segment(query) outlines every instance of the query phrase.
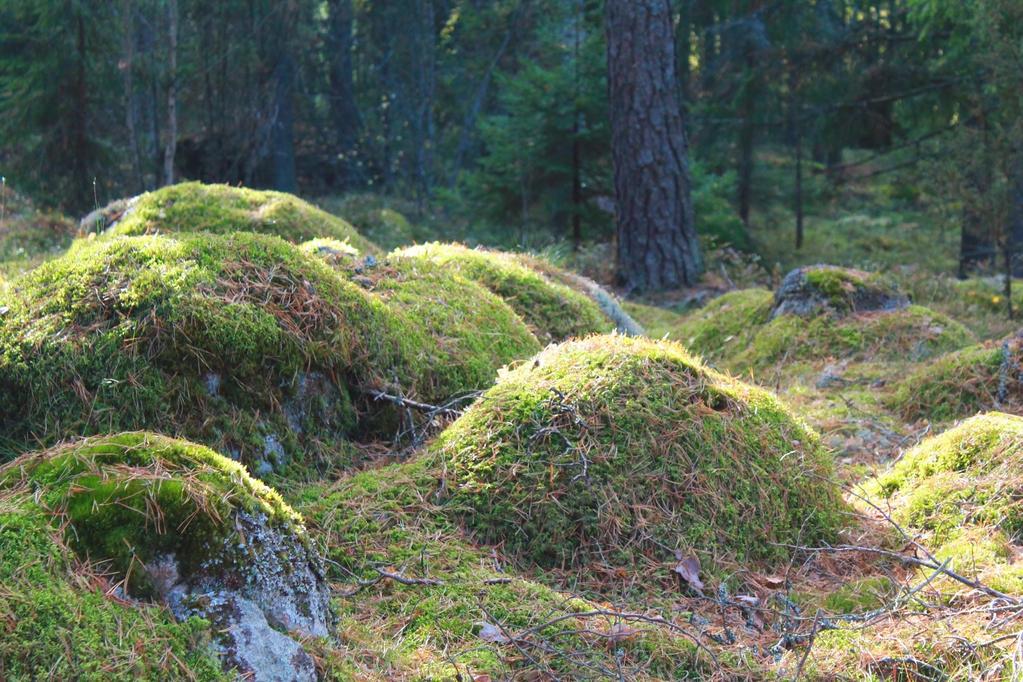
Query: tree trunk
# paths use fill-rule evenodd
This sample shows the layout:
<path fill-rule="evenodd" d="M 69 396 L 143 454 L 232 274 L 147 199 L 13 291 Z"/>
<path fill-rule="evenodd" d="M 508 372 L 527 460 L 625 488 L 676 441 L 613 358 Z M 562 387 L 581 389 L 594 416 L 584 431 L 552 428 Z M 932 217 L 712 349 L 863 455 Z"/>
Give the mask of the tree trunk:
<path fill-rule="evenodd" d="M 330 104 L 336 141 L 341 158 L 341 181 L 344 189 L 360 186 L 364 179 L 359 163 L 357 145 L 362 122 L 360 113 L 356 102 L 353 72 L 352 47 L 353 9 L 351 0 L 329 0 L 329 22 L 327 39 L 330 87 Z"/>
<path fill-rule="evenodd" d="M 702 260 L 693 220 L 690 180 L 684 124 L 677 96 L 676 57 L 669 0 L 607 0 L 605 11 L 609 83 L 609 105 L 616 204 L 618 278 L 631 290 L 660 290 L 695 284 L 702 268 Z"/>
<path fill-rule="evenodd" d="M 138 131 L 138 104 L 134 84 L 136 35 L 134 25 L 134 9 L 131 2 L 124 0 L 121 5 L 123 24 L 123 32 L 124 62 L 123 66 L 125 97 L 125 122 L 128 134 L 129 154 L 132 166 L 132 179 L 134 183 L 133 193 L 137 194 L 143 192 L 145 186 L 142 168 L 142 162 Z"/>
<path fill-rule="evenodd" d="M 294 149 L 294 125 L 293 92 L 295 65 L 291 55 L 285 51 L 280 58 L 275 68 L 274 78 L 275 84 L 275 99 L 274 116 L 271 128 L 271 146 L 274 190 L 294 193 L 297 189 L 297 179 Z"/>
<path fill-rule="evenodd" d="M 167 109 L 167 134 L 164 152 L 164 185 L 174 184 L 174 168 L 177 139 L 177 76 L 178 26 L 178 7 L 177 0 L 168 0 L 167 8 L 168 16 L 168 74 Z"/>
<path fill-rule="evenodd" d="M 270 50 L 277 58 L 273 73 L 273 105 L 270 121 L 269 149 L 271 157 L 272 185 L 275 190 L 293 193 L 297 191 L 297 177 L 294 144 L 294 91 L 296 64 L 293 52 L 296 4 L 292 2 L 276 4 L 276 10 L 271 16 L 278 23 L 272 31 Z"/>
<path fill-rule="evenodd" d="M 86 64 L 87 66 L 85 20 L 79 8 L 76 18 L 76 65 L 73 90 L 75 105 L 72 134 L 72 161 L 74 188 L 72 195 L 75 199 L 78 208 L 88 206 L 90 194 L 89 163 L 89 149 L 87 133 L 88 129 L 88 90 Z"/>

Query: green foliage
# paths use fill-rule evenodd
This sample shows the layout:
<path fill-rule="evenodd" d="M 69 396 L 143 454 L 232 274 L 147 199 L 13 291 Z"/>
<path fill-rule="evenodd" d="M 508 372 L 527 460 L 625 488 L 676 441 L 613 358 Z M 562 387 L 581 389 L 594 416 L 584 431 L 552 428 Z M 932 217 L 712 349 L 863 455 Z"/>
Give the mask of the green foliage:
<path fill-rule="evenodd" d="M 407 217 L 417 212 L 415 206 L 409 202 L 390 197 L 367 193 L 356 193 L 337 198 L 325 199 L 322 204 L 325 209 L 351 223 L 359 233 L 375 244 L 386 250 L 393 249 L 429 239 L 430 234 Z"/>
<path fill-rule="evenodd" d="M 583 565 L 596 555 L 613 564 L 633 565 L 646 553 L 661 554 L 665 548 L 696 552 L 715 559 L 776 560 L 787 553 L 778 543 L 829 537 L 842 503 L 826 484 L 831 466 L 815 435 L 768 393 L 707 369 L 675 343 L 600 336 L 549 347 L 531 362 L 507 374 L 439 438 L 433 449 L 447 462 L 451 505 L 482 540 L 504 543 L 505 548 L 542 565 Z"/>

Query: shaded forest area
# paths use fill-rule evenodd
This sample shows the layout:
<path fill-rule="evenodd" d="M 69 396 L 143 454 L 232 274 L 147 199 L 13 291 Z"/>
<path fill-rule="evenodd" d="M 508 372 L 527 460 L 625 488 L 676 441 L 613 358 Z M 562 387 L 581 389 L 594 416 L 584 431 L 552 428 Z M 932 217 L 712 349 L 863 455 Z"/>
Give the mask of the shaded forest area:
<path fill-rule="evenodd" d="M 80 214 L 118 198 L 186 179 L 273 188 L 319 198 L 364 191 L 400 197 L 422 212 L 465 225 L 484 242 L 535 244 L 604 242 L 611 236 L 614 205 L 603 2 L 591 0 L 425 0 L 235 1 L 43 2 L 6 0 L 0 9 L 0 162 L 9 183 L 45 205 Z M 797 249 L 805 239 L 806 217 L 852 178 L 898 186 L 898 201 L 927 211 L 949 232 L 961 230 L 963 265 L 1012 259 L 1023 236 L 1023 134 L 1020 130 L 1020 5 L 1010 0 L 964 3 L 947 0 L 672 0 L 679 95 L 690 145 L 697 228 L 703 236 L 747 250 L 757 238 L 758 220 L 777 230 L 784 221 Z"/>

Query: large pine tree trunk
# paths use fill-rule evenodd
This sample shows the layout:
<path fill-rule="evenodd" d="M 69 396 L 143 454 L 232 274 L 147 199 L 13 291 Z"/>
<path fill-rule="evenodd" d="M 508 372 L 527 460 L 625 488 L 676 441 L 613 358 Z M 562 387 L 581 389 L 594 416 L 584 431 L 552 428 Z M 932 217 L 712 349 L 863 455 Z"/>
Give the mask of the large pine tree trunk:
<path fill-rule="evenodd" d="M 660 290 L 695 284 L 703 264 L 694 227 L 685 133 L 677 93 L 675 48 L 669 0 L 606 0 L 606 16 L 610 111 L 616 204 L 618 277 L 629 290 Z"/>

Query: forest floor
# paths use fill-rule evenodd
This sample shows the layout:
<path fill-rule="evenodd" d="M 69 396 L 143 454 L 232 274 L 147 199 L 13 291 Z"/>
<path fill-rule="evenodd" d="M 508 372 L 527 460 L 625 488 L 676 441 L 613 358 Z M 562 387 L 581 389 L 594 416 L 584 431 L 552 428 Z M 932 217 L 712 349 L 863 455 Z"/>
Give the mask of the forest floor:
<path fill-rule="evenodd" d="M 832 482 L 844 495 L 841 527 L 830 544 L 784 546 L 787 562 L 741 561 L 725 552 L 666 560 L 645 554 L 639 563 L 534 564 L 507 550 L 505 542 L 488 543 L 443 513 L 431 493 L 431 445 L 414 457 L 407 439 L 363 439 L 356 447 L 362 470 L 337 472 L 321 480 L 266 479 L 303 518 L 331 567 L 331 594 L 339 618 L 336 641 L 306 641 L 321 676 L 346 679 L 825 679 L 1016 679 L 1023 669 L 1023 518 L 1018 467 L 1023 461 L 1023 421 L 1000 413 L 1022 414 L 1016 324 L 1006 316 L 1000 281 L 994 278 L 953 279 L 956 242 L 924 215 L 891 198 L 887 188 L 854 186 L 809 212 L 803 249 L 790 248 L 793 221 L 786 209 L 755 216 L 752 230 L 759 256 L 712 248 L 703 286 L 625 305 L 651 338 L 675 340 L 702 356 L 706 364 L 773 392 L 818 433 L 835 466 Z M 859 312 L 786 326 L 768 315 L 774 292 L 790 268 L 824 263 L 884 274 L 912 299 L 913 307 L 897 313 Z M 67 249 L 78 229 L 72 221 L 10 204 L 0 235 L 0 304 L 23 272 Z M 447 236 L 371 205 L 366 223 L 348 216 L 364 236 L 386 247 Z M 595 245 L 558 263 L 606 281 L 607 245 Z M 463 409 L 457 405 L 430 413 L 431 433 L 451 422 Z"/>

